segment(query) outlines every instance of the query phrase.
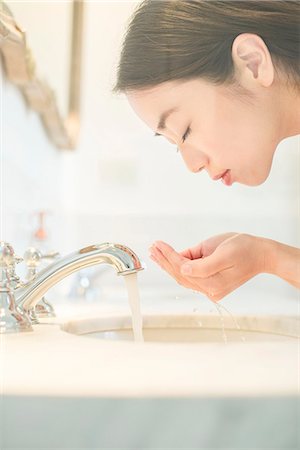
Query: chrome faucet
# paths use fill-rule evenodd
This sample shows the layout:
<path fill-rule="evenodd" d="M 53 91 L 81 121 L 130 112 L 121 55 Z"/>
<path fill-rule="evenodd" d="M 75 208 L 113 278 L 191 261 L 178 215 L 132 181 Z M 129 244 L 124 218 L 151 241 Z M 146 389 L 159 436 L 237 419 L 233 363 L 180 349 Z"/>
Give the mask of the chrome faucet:
<path fill-rule="evenodd" d="M 25 252 L 24 257 L 24 261 L 27 267 L 27 272 L 26 279 L 28 282 L 34 279 L 38 272 L 38 268 L 44 260 L 48 260 L 52 261 L 56 258 L 60 256 L 58 252 L 53 252 L 45 254 L 42 254 L 40 250 L 34 247 L 29 247 Z M 42 297 L 36 305 L 30 311 L 30 318 L 32 323 L 39 323 L 39 318 L 49 318 L 56 317 L 54 309 L 52 305 L 47 301 L 45 297 Z"/>
<path fill-rule="evenodd" d="M 28 331 L 32 330 L 31 322 L 29 316 L 30 312 L 49 289 L 67 276 L 77 271 L 87 267 L 99 264 L 107 264 L 113 267 L 119 275 L 125 276 L 143 269 L 140 261 L 136 254 L 127 247 L 119 244 L 106 243 L 98 245 L 92 245 L 81 249 L 64 257 L 59 258 L 35 275 L 35 277 L 26 283 L 19 282 L 18 285 L 14 280 L 17 278 L 14 270 L 17 259 L 11 246 L 1 240 L 0 245 L 0 333 L 24 331 Z"/>

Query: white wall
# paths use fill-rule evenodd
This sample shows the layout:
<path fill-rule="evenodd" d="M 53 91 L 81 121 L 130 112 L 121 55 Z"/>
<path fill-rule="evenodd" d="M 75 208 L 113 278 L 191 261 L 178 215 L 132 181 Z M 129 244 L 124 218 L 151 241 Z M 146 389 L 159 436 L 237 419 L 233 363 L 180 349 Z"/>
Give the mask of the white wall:
<path fill-rule="evenodd" d="M 61 153 L 49 142 L 38 115 L 27 107 L 19 90 L 7 80 L 0 65 L 0 97 L 1 111 L 0 115 L 1 127 L 0 159 L 1 169 L 1 234 L 0 239 L 10 242 L 21 257 L 30 242 L 33 230 L 36 225 L 36 219 L 33 215 L 36 211 L 46 210 L 52 213 L 49 218 L 50 224 L 57 215 L 60 208 L 61 174 Z"/>
<path fill-rule="evenodd" d="M 26 42 L 32 53 L 37 64 L 36 68 L 39 78 L 46 79 L 50 86 L 55 92 L 59 109 L 65 117 L 68 111 L 68 94 L 71 37 L 72 0 L 52 1 L 4 0 L 13 14 L 16 21 L 26 33 Z"/>

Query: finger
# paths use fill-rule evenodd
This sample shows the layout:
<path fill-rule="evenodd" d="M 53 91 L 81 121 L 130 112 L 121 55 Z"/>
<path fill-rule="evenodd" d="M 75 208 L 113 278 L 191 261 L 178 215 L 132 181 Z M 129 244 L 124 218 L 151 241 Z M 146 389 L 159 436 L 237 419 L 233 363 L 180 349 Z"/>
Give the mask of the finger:
<path fill-rule="evenodd" d="M 181 285 L 190 289 L 197 290 L 204 293 L 200 287 L 196 284 L 194 278 L 190 279 L 187 277 L 183 277 L 180 272 L 180 270 L 176 270 L 173 265 L 169 262 L 158 248 L 152 246 L 150 249 L 151 253 L 150 257 L 151 257 L 158 263 L 161 268 L 167 272 Z"/>
<path fill-rule="evenodd" d="M 171 264 L 180 272 L 179 268 L 186 259 L 177 252 L 168 244 L 162 241 L 157 241 L 154 243 L 154 247 L 158 249 Z"/>
<path fill-rule="evenodd" d="M 172 265 L 166 258 L 162 252 L 157 248 L 153 246 L 151 249 L 151 253 L 155 258 L 161 267 L 169 273 L 170 275 L 175 276 L 175 271 Z M 178 270 L 178 274 L 180 274 L 179 272 Z"/>
<path fill-rule="evenodd" d="M 201 242 L 197 245 L 189 248 L 179 253 L 185 257 L 192 260 L 197 259 L 211 255 L 216 249 L 219 245 L 223 243 L 227 240 L 237 235 L 237 233 L 231 232 L 221 234 L 207 239 Z"/>
<path fill-rule="evenodd" d="M 150 253 L 149 258 L 150 256 L 150 260 L 151 258 L 155 263 L 159 264 L 159 262 L 156 258 L 153 253 Z"/>
<path fill-rule="evenodd" d="M 192 260 L 193 258 L 191 254 L 190 249 L 185 249 L 187 250 L 184 250 L 178 253 L 182 256 L 188 259 Z"/>
<path fill-rule="evenodd" d="M 202 249 L 202 243 L 201 243 L 197 245 L 197 246 L 189 248 L 180 252 L 179 254 L 185 258 L 192 260 L 201 258 L 203 256 Z"/>
<path fill-rule="evenodd" d="M 220 251 L 216 251 L 209 256 L 194 260 L 182 265 L 181 270 L 182 274 L 190 277 L 194 277 L 207 278 L 233 266 L 226 256 L 226 253 Z"/>
<path fill-rule="evenodd" d="M 162 270 L 166 270 L 165 269 L 162 264 L 161 261 L 160 261 L 152 254 L 151 253 L 150 257 Z"/>

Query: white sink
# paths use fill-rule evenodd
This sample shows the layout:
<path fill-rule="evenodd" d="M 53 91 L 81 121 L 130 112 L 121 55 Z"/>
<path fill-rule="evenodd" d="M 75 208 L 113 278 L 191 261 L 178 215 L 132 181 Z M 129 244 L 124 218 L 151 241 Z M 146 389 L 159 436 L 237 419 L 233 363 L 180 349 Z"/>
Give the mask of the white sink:
<path fill-rule="evenodd" d="M 249 342 L 294 341 L 300 338 L 300 320 L 294 317 L 270 316 L 235 316 L 235 320 L 241 329 L 237 328 L 235 323 L 231 317 L 224 316 L 222 321 L 219 315 L 202 315 L 198 313 L 184 315 L 166 314 L 152 315 L 148 314 L 143 316 L 143 334 L 146 342 L 168 342 L 179 343 L 188 342 L 193 343 L 240 342 L 244 341 Z M 131 316 L 116 315 L 76 320 L 73 320 L 63 324 L 62 329 L 67 332 L 95 339 L 119 341 L 134 341 L 131 323 Z"/>

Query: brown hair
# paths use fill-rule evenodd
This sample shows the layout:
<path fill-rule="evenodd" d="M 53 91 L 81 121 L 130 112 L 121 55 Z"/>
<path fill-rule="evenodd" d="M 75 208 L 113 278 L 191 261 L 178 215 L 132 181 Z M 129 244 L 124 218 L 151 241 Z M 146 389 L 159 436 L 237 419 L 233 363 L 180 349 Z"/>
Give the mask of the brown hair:
<path fill-rule="evenodd" d="M 275 68 L 284 72 L 293 85 L 299 86 L 300 74 L 300 4 L 298 0 L 246 0 L 242 1 L 196 0 L 145 0 L 139 5 L 130 22 L 123 44 L 114 92 L 123 92 L 151 87 L 163 82 L 174 80 L 186 80 L 200 77 L 217 84 L 234 82 L 234 69 L 231 53 L 233 41 L 240 33 L 254 33 L 262 38 L 270 51 Z"/>

